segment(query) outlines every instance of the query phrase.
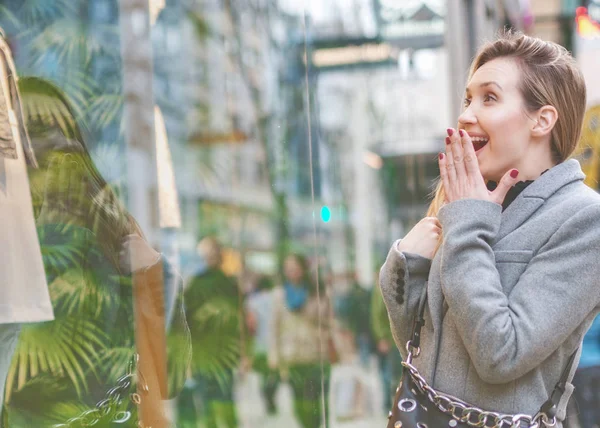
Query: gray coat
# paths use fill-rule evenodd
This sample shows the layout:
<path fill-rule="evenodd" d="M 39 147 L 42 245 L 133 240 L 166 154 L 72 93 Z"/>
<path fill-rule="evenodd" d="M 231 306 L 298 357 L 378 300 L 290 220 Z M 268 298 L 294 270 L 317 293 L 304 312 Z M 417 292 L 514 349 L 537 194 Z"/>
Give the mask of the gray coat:
<path fill-rule="evenodd" d="M 584 175 L 577 160 L 569 160 L 552 168 L 526 188 L 503 213 L 500 205 L 480 200 L 461 200 L 446 205 L 438 212 L 444 235 L 444 242 L 432 261 L 415 255 L 397 251 L 397 242 L 393 245 L 381 270 L 380 283 L 397 345 L 405 358 L 413 318 L 424 287 L 428 283 L 428 302 L 421 342 L 422 353 L 413 363 L 434 387 L 484 409 L 507 413 L 535 414 L 552 391 L 571 354 L 578 348 L 586 331 L 599 311 L 600 295 L 600 196 L 583 183 Z M 573 390 L 570 382 L 559 406 L 559 419 L 564 419 L 566 403 Z"/>

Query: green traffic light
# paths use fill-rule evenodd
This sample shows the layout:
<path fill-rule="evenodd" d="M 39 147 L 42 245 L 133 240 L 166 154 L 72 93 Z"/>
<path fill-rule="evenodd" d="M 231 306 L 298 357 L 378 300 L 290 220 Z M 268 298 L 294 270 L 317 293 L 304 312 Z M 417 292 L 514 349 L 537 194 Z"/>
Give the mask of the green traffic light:
<path fill-rule="evenodd" d="M 321 220 L 326 223 L 328 223 L 331 219 L 331 211 L 329 207 L 327 206 L 323 206 L 321 209 Z"/>

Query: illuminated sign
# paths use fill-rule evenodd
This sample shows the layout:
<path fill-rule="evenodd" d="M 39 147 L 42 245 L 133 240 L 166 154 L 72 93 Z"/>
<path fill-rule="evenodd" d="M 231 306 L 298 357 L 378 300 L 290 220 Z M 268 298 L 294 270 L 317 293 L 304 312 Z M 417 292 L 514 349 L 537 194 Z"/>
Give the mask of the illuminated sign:
<path fill-rule="evenodd" d="M 357 45 L 351 45 L 335 47 L 321 48 L 317 48 L 311 52 L 311 58 L 312 66 L 319 68 L 333 68 L 354 65 L 360 65 L 390 63 L 391 64 L 395 63 L 397 56 L 394 49 L 387 43 L 378 43 L 374 42 Z"/>
<path fill-rule="evenodd" d="M 577 32 L 581 37 L 588 38 L 594 38 L 600 36 L 600 24 L 596 20 L 591 17 L 587 8 L 583 7 L 578 7 L 576 10 L 576 24 Z"/>

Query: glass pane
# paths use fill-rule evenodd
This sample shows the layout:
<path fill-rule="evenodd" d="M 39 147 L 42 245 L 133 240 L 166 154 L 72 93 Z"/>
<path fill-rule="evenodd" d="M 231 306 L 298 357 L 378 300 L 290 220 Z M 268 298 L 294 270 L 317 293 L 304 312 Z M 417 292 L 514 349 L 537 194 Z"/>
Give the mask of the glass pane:
<path fill-rule="evenodd" d="M 448 128 L 457 125 L 469 63 L 480 41 L 506 25 L 559 42 L 576 52 L 591 94 L 595 93 L 597 27 L 575 19 L 576 2 L 457 0 L 341 0 L 319 1 L 271 0 L 5 0 L 0 3 L 0 197 L 0 245 L 7 249 L 0 284 L 0 385 L 6 380 L 2 417 L 6 427 L 257 427 L 340 428 L 384 426 L 401 373 L 401 359 L 378 284 L 379 270 L 391 245 L 425 216 L 439 175 L 438 159 Z M 597 107 L 592 94 L 578 155 L 592 187 L 597 188 Z"/>

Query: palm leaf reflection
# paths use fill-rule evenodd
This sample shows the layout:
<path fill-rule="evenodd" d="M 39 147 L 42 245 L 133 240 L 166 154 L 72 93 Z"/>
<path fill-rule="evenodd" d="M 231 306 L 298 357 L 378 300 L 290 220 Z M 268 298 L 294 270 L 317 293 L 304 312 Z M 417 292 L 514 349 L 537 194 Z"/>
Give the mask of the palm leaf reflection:
<path fill-rule="evenodd" d="M 22 77 L 19 81 L 26 120 L 35 145 L 40 168 L 31 172 L 31 188 L 42 254 L 56 320 L 48 323 L 24 325 L 8 377 L 6 401 L 10 408 L 11 427 L 13 419 L 17 426 L 47 426 L 65 421 L 94 406 L 114 384 L 115 380 L 127 371 L 131 355 L 135 352 L 132 287 L 131 277 L 120 270 L 120 253 L 124 237 L 140 230 L 125 209 L 110 184 L 105 181 L 96 168 L 84 144 L 77 119 L 81 117 L 68 97 L 53 83 L 43 79 Z M 189 340 L 187 329 L 181 326 L 169 339 L 169 380 L 173 389 L 179 389 L 184 380 L 188 362 Z M 206 349 L 223 349 L 223 360 L 231 361 L 233 344 L 219 343 L 219 338 L 215 338 L 215 345 Z M 203 365 L 219 371 L 223 364 L 210 355 Z M 41 401 L 34 399 L 41 394 L 46 397 Z M 110 115 L 103 119 L 112 120 Z"/>
<path fill-rule="evenodd" d="M 133 307 L 130 277 L 120 272 L 119 257 L 123 237 L 135 230 L 135 225 L 108 184 L 102 179 L 83 143 L 73 109 L 66 96 L 52 83 L 36 78 L 23 78 L 21 82 L 24 110 L 32 136 L 46 145 L 37 146 L 40 169 L 32 172 L 32 192 L 37 216 L 38 234 L 56 320 L 51 322 L 24 325 L 8 377 L 6 402 L 11 402 L 11 397 L 22 400 L 34 391 L 30 386 L 43 378 L 52 378 L 70 392 L 62 397 L 49 397 L 49 401 L 62 408 L 50 406 L 45 410 L 33 411 L 41 418 L 35 426 L 45 426 L 55 412 L 66 414 L 84 407 L 90 408 L 95 403 L 80 404 L 95 391 L 104 393 L 115 379 L 127 371 L 128 363 L 133 352 Z M 30 408 L 21 415 L 32 413 Z"/>
<path fill-rule="evenodd" d="M 34 133 L 39 129 L 48 129 L 57 126 L 61 133 L 68 138 L 80 138 L 75 117 L 81 117 L 82 111 L 75 106 L 58 86 L 46 79 L 32 76 L 21 76 L 18 81 L 19 91 L 22 97 L 23 113 L 25 117 L 26 121 Z"/>
<path fill-rule="evenodd" d="M 88 320 L 71 316 L 58 318 L 52 322 L 28 325 L 22 332 L 19 339 L 19 345 L 7 378 L 7 401 L 10 397 L 11 389 L 18 391 L 32 378 L 43 372 L 49 373 L 57 376 L 66 376 L 79 395 L 87 388 L 86 372 L 94 370 L 94 360 L 98 354 L 98 349 L 105 348 L 106 336 L 96 324 Z"/>

